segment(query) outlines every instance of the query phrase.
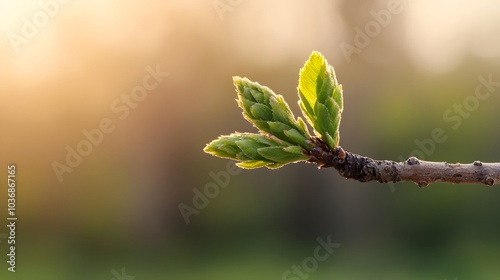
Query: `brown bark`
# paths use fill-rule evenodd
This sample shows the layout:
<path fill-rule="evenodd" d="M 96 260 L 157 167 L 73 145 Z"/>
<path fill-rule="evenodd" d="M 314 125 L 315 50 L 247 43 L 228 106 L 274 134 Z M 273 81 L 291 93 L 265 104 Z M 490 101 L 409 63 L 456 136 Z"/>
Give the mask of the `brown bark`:
<path fill-rule="evenodd" d="M 381 183 L 407 181 L 415 182 L 419 187 L 427 187 L 430 183 L 437 182 L 483 184 L 490 186 L 500 183 L 500 163 L 483 163 L 479 161 L 469 164 L 423 161 L 414 157 L 402 162 L 398 162 L 387 160 L 375 160 L 371 158 L 362 156 L 345 151 L 339 146 L 335 148 L 331 151 L 326 144 L 316 138 L 316 145 L 306 153 L 311 157 L 308 161 L 316 164 L 322 167 L 333 167 L 338 170 L 339 174 L 344 177 L 357 180 L 361 182 L 366 182 L 375 180 Z"/>

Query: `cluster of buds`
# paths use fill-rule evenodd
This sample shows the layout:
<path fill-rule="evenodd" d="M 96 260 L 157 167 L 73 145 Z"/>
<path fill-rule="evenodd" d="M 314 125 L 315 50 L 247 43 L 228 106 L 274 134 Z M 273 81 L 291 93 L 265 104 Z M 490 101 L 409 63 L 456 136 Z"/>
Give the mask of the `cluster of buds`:
<path fill-rule="evenodd" d="M 208 144 L 205 148 L 205 152 L 221 157 L 238 160 L 238 166 L 245 168 L 256 168 L 260 167 L 277 168 L 289 163 L 311 159 L 311 151 L 320 143 L 326 143 L 328 150 L 333 150 L 339 144 L 339 135 L 338 131 L 342 109 L 342 88 L 337 82 L 333 69 L 319 52 L 314 52 L 301 70 L 298 89 L 300 99 L 299 104 L 306 119 L 314 129 L 315 137 L 311 136 L 303 119 L 295 118 L 290 108 L 282 96 L 275 93 L 270 89 L 246 78 L 236 77 L 232 78 L 238 95 L 237 103 L 242 108 L 244 118 L 254 125 L 260 133 L 235 133 L 226 136 L 222 136 Z"/>

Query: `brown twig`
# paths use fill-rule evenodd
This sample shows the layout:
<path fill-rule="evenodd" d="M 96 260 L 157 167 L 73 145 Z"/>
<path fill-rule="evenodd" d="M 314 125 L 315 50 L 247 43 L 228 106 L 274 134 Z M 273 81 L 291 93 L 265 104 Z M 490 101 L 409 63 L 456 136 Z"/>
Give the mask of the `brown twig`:
<path fill-rule="evenodd" d="M 490 186 L 500 183 L 500 163 L 483 163 L 479 161 L 469 164 L 423 161 L 414 157 L 402 162 L 398 162 L 387 160 L 375 160 L 371 158 L 362 156 L 345 151 L 339 146 L 331 150 L 324 142 L 319 139 L 314 139 L 315 145 L 313 148 L 306 152 L 310 157 L 309 162 L 317 164 L 320 168 L 329 167 L 333 167 L 338 170 L 339 174 L 344 177 L 357 180 L 361 182 L 366 182 L 375 180 L 381 183 L 408 181 L 414 182 L 420 187 L 425 187 L 434 182 L 484 184 Z"/>

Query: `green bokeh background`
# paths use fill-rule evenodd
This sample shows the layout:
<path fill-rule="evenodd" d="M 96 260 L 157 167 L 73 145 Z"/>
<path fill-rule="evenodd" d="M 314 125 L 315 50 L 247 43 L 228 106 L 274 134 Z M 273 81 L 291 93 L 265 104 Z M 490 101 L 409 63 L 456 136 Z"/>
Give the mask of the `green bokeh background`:
<path fill-rule="evenodd" d="M 500 162 L 498 118 L 500 87 L 468 113 L 456 130 L 443 117 L 444 112 L 473 97 L 481 75 L 500 82 L 499 4 L 492 1 L 402 1 L 402 12 L 391 16 L 390 23 L 348 62 L 340 47 L 343 42 L 354 45 L 355 27 L 363 28 L 374 19 L 371 13 L 386 9 L 389 1 L 232 1 L 234 6 L 219 17 L 214 4 L 230 2 L 206 0 L 184 1 L 69 1 L 16 52 L 9 40 L 9 32 L 21 33 L 24 17 L 30 18 L 41 9 L 37 1 L 1 1 L 0 16 L 0 176 L 0 226 L 7 216 L 6 165 L 17 164 L 17 273 L 6 272 L 7 241 L 0 238 L 0 279 L 114 279 L 112 271 L 124 269 L 136 279 L 281 279 L 284 272 L 313 254 L 319 236 L 342 245 L 306 279 L 499 279 L 500 194 L 496 186 L 433 184 L 424 190 L 406 182 L 392 185 L 344 180 L 332 169 L 319 170 L 311 164 L 292 164 L 277 170 L 246 170 L 230 177 L 228 185 L 186 224 L 178 208 L 181 203 L 193 206 L 194 188 L 201 190 L 215 180 L 209 174 L 225 171 L 229 162 L 202 153 L 204 145 L 223 133 L 256 131 L 240 114 L 231 76 L 245 76 L 282 94 L 298 116 L 297 91 L 298 72 L 313 49 L 322 52 L 335 69 L 344 90 L 344 110 L 340 130 L 343 149 L 379 159 L 399 160 L 420 152 L 426 160 L 457 162 Z M 51 165 L 56 161 L 63 163 L 67 146 L 74 147 L 85 138 L 81 131 L 95 129 L 103 118 L 110 118 L 117 127 L 59 183 Z M 109 105 L 141 83 L 147 66 L 158 66 L 171 74 L 121 121 Z M 444 129 L 447 139 L 427 152 L 415 144 L 429 138 L 435 128 Z"/>

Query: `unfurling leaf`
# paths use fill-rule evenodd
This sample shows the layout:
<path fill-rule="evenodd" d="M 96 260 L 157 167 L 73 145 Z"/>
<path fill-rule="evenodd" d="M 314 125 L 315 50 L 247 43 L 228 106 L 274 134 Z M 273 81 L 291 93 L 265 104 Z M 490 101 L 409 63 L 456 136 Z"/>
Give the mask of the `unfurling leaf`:
<path fill-rule="evenodd" d="M 314 129 L 316 135 L 324 140 L 332 150 L 339 142 L 339 127 L 343 106 L 342 87 L 338 84 L 333 67 L 329 65 L 323 56 L 318 52 L 313 52 L 308 60 L 300 72 L 298 91 L 300 99 L 299 105 L 306 119 Z"/>
<path fill-rule="evenodd" d="M 286 164 L 309 159 L 309 157 L 303 153 L 303 148 L 269 135 L 246 133 L 234 133 L 227 136 L 222 136 L 208 144 L 205 148 L 204 151 L 215 156 L 241 161 L 237 165 L 243 168 L 256 168 L 265 166 L 269 168 L 278 168 Z"/>

